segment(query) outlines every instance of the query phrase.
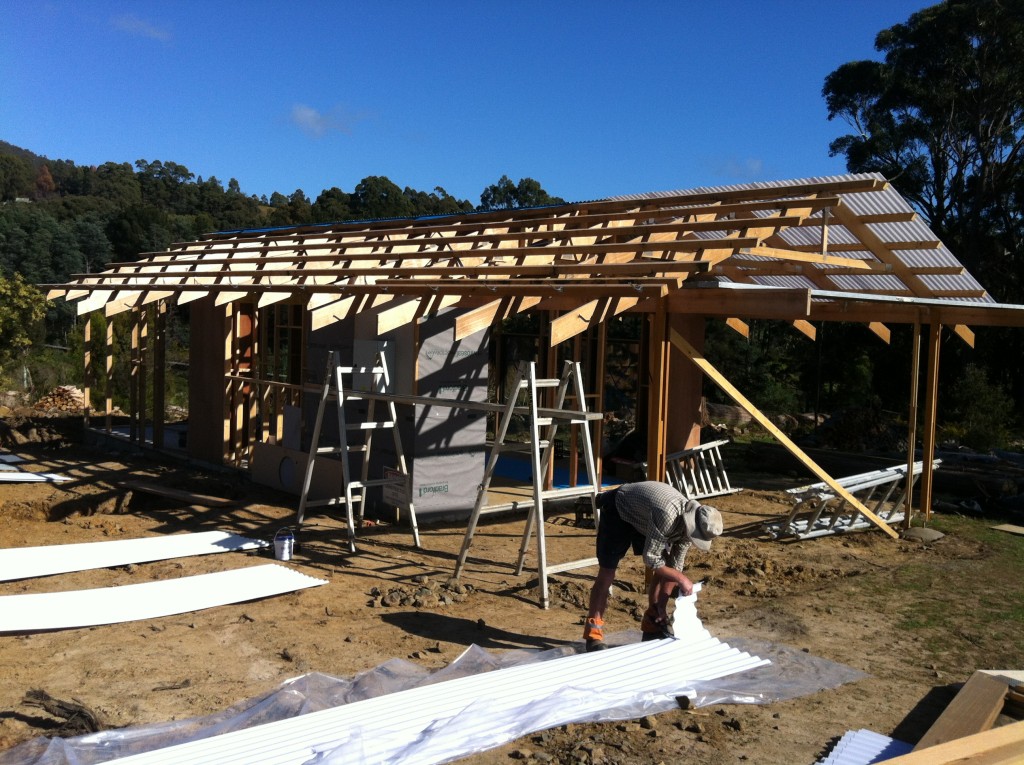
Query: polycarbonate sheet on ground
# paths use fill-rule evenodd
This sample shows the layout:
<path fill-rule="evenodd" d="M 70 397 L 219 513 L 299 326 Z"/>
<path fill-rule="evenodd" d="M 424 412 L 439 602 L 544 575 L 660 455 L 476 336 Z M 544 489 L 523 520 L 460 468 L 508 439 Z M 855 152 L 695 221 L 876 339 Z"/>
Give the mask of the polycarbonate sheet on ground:
<path fill-rule="evenodd" d="M 46 576 L 77 571 L 224 552 L 254 550 L 269 546 L 267 542 L 220 531 L 199 532 L 200 533 L 34 547 L 0 549 L 0 581 Z"/>
<path fill-rule="evenodd" d="M 405 690 L 288 719 L 115 760 L 122 765 L 222 765 L 328 763 L 440 763 L 506 743 L 528 733 L 575 721 L 598 719 L 610 709 L 623 716 L 639 716 L 651 710 L 661 710 L 698 684 L 768 663 L 724 644 L 706 632 L 695 611 L 695 595 L 677 601 L 676 638 L 631 644 L 597 652 L 575 654 L 533 664 L 505 668 Z"/>
<path fill-rule="evenodd" d="M 52 473 L 35 473 L 19 470 L 5 470 L 0 473 L 0 482 L 20 483 L 29 482 L 60 482 L 73 480 L 71 478 L 63 475 Z"/>
<path fill-rule="evenodd" d="M 815 765 L 871 765 L 909 753 L 913 748 L 910 744 L 864 729 L 856 731 L 848 731 L 837 743 L 828 756 L 818 761 Z"/>
<path fill-rule="evenodd" d="M 321 585 L 327 583 L 275 563 L 221 572 L 105 588 L 34 594 L 20 594 L 0 597 L 0 632 L 28 632 L 100 625 L 161 617 L 256 599 Z"/>

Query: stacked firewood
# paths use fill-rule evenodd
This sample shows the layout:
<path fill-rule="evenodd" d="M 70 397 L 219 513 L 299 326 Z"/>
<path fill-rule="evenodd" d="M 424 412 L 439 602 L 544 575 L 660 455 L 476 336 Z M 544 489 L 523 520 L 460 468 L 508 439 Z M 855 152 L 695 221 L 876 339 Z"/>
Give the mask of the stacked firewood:
<path fill-rule="evenodd" d="M 85 406 L 84 392 L 72 384 L 66 386 L 59 386 L 43 396 L 33 405 L 34 409 L 41 412 L 80 412 Z"/>

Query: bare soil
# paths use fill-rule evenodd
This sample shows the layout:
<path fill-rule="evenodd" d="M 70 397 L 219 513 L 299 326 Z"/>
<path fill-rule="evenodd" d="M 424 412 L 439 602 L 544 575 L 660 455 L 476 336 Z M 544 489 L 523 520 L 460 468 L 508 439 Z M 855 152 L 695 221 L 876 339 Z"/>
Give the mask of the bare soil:
<path fill-rule="evenodd" d="M 446 588 L 463 536 L 463 526 L 426 526 L 417 550 L 406 527 L 380 524 L 360 530 L 359 552 L 348 554 L 343 522 L 315 514 L 301 530 L 294 568 L 331 583 L 302 592 L 153 620 L 25 635 L 0 635 L 0 750 L 59 730 L 60 719 L 24 701 L 33 688 L 86 706 L 107 726 L 130 726 L 205 715 L 268 692 L 287 679 L 313 670 L 345 678 L 400 656 L 427 667 L 442 667 L 473 643 L 492 651 L 578 644 L 590 581 L 586 570 L 560 575 L 553 584 L 551 609 L 538 608 L 535 577 L 514 575 L 513 566 L 523 525 L 522 516 L 484 522 L 476 535 L 460 590 Z M 877 531 L 787 544 L 760 539 L 759 526 L 789 508 L 780 489 L 796 481 L 786 476 L 730 475 L 745 491 L 713 501 L 725 515 L 727 532 L 708 553 L 691 552 L 688 574 L 706 582 L 698 607 L 705 625 L 719 638 L 744 637 L 784 644 L 865 671 L 868 679 L 795 700 L 760 706 L 729 705 L 668 712 L 639 721 L 570 725 L 536 734 L 464 760 L 481 765 L 518 761 L 562 763 L 813 763 L 846 730 L 864 728 L 916 742 L 974 669 L 1024 666 L 1019 626 L 978 622 L 976 601 L 1001 597 L 998 584 L 975 587 L 995 552 L 984 542 L 954 531 L 932 545 L 890 539 Z M 65 484 L 0 484 L 0 547 L 64 544 L 216 529 L 267 539 L 294 519 L 297 500 L 253 486 L 240 476 L 82 447 L 72 424 L 7 420 L 0 446 L 28 459 L 27 469 L 61 472 L 75 479 Z M 0 595 L 102 587 L 264 564 L 270 555 L 223 554 L 0 583 Z M 608 619 L 608 631 L 637 630 L 643 575 L 638 558 L 623 563 Z M 548 554 L 554 562 L 592 556 L 593 530 L 578 527 L 570 510 L 547 519 Z M 191 506 L 124 488 L 124 482 L 140 479 L 238 501 L 230 509 Z M 941 626 L 920 616 L 942 611 Z"/>

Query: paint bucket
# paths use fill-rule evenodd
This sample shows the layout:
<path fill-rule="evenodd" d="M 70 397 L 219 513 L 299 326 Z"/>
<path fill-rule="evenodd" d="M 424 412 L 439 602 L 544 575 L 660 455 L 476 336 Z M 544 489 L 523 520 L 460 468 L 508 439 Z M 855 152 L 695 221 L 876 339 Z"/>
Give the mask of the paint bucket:
<path fill-rule="evenodd" d="M 275 535 L 274 539 L 275 559 L 283 561 L 287 561 L 291 559 L 293 554 L 295 539 L 293 532 L 288 526 L 279 530 Z"/>

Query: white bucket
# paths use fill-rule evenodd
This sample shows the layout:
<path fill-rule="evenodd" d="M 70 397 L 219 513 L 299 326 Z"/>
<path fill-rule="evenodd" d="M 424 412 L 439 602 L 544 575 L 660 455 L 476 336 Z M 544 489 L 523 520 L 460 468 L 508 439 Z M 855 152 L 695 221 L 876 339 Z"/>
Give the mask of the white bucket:
<path fill-rule="evenodd" d="M 291 559 L 293 554 L 295 538 L 290 528 L 286 527 L 281 529 L 276 533 L 274 538 L 275 558 L 282 561 L 287 561 Z"/>

